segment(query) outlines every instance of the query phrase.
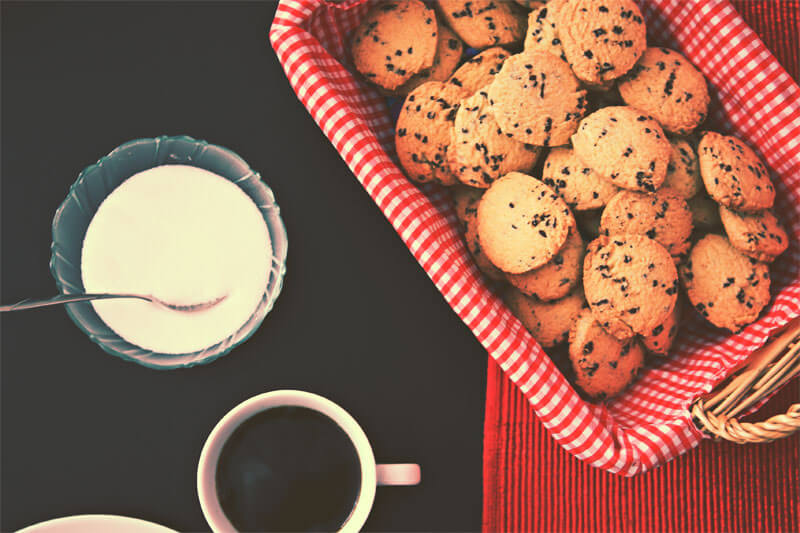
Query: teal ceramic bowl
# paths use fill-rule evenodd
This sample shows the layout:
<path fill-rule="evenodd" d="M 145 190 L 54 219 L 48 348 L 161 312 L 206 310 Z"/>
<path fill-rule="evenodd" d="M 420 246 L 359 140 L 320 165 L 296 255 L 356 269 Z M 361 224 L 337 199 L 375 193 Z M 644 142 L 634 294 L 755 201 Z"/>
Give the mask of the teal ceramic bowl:
<path fill-rule="evenodd" d="M 209 362 L 227 353 L 250 337 L 259 326 L 273 306 L 282 288 L 287 252 L 287 235 L 271 190 L 241 157 L 228 149 L 186 136 L 139 139 L 125 143 L 81 172 L 53 218 L 50 269 L 60 292 L 66 294 L 84 292 L 80 268 L 82 245 L 89 223 L 103 200 L 126 179 L 139 172 L 161 165 L 178 164 L 195 166 L 215 173 L 231 181 L 241 188 L 258 206 L 267 225 L 273 250 L 273 259 L 267 287 L 255 312 L 237 332 L 217 344 L 196 352 L 181 354 L 164 354 L 143 349 L 122 339 L 101 320 L 90 303 L 75 303 L 66 305 L 68 315 L 92 340 L 108 353 L 152 368 L 169 369 L 188 367 Z"/>

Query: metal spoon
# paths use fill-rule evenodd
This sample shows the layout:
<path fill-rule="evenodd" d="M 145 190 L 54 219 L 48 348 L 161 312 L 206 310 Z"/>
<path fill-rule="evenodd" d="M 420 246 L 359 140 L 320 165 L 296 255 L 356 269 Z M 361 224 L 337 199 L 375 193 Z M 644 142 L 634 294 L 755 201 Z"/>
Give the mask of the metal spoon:
<path fill-rule="evenodd" d="M 166 302 L 158 298 L 151 295 L 125 294 L 99 293 L 92 294 L 88 293 L 78 293 L 74 294 L 61 294 L 48 299 L 37 299 L 39 300 L 27 299 L 10 305 L 0 306 L 0 312 L 6 312 L 24 310 L 63 304 L 74 303 L 102 299 L 127 298 L 133 298 L 148 301 L 172 310 L 183 312 L 196 312 L 205 310 L 218 304 L 226 298 L 227 294 L 212 300 L 195 304 L 181 305 Z"/>

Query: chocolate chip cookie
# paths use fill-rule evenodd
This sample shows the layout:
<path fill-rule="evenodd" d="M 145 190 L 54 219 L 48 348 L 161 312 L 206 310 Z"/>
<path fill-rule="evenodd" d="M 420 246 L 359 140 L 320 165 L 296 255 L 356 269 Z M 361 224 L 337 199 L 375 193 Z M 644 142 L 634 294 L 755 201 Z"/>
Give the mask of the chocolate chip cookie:
<path fill-rule="evenodd" d="M 499 73 L 503 63 L 510 55 L 508 51 L 501 47 L 489 48 L 467 60 L 457 69 L 447 82 L 463 89 L 466 95 L 471 95 L 487 86 L 494 78 Z"/>
<path fill-rule="evenodd" d="M 562 298 L 579 283 L 581 278 L 585 248 L 585 244 L 576 228 L 573 228 L 563 248 L 548 263 L 534 270 L 520 274 L 505 274 L 506 279 L 509 283 L 523 293 L 543 301 L 549 301 Z"/>
<path fill-rule="evenodd" d="M 427 82 L 414 90 L 406 97 L 397 120 L 395 135 L 395 143 L 398 158 L 408 177 L 413 180 L 421 183 L 436 182 L 442 185 L 453 185 L 458 181 L 449 168 L 447 161 L 447 151 L 451 141 L 451 131 L 463 93 L 458 87 L 441 82 Z"/>
<path fill-rule="evenodd" d="M 667 355 L 677 335 L 681 317 L 681 298 L 679 297 L 678 301 L 664 323 L 657 326 L 647 335 L 643 335 L 641 340 L 646 350 L 650 353 L 658 355 Z"/>
<path fill-rule="evenodd" d="M 519 43 L 523 40 L 526 25 L 526 19 L 525 12 L 520 6 L 507 1 L 489 0 L 437 0 L 441 12 L 446 21 L 468 46 L 479 49 L 495 46 L 511 45 Z"/>
<path fill-rule="evenodd" d="M 566 144 L 577 128 L 586 108 L 586 92 L 579 87 L 578 81 L 564 62 L 550 53 L 539 51 L 527 51 L 506 59 L 500 72 L 489 85 L 488 90 L 491 111 L 504 134 L 520 142 L 543 146 L 555 146 Z"/>
<path fill-rule="evenodd" d="M 606 400 L 618 395 L 635 380 L 644 363 L 644 352 L 639 342 L 635 339 L 620 340 L 608 334 L 598 323 L 590 310 L 584 310 L 575 321 L 569 333 L 569 358 L 575 374 L 576 385 L 587 395 L 595 400 Z"/>
<path fill-rule="evenodd" d="M 556 12 L 558 1 L 551 4 L 531 11 L 528 16 L 528 27 L 524 43 L 524 49 L 527 51 L 545 51 L 553 54 L 565 61 L 566 59 L 556 27 Z"/>
<path fill-rule="evenodd" d="M 568 62 L 577 77 L 582 81 L 591 85 L 603 85 L 620 77 L 628 72 L 641 57 L 646 47 L 646 32 L 643 17 L 636 3 L 632 0 L 557 0 L 557 16 L 555 21 L 559 37 Z"/>
<path fill-rule="evenodd" d="M 543 348 L 549 348 L 566 341 L 571 327 L 577 317 L 585 307 L 585 302 L 582 292 L 579 287 L 563 298 L 554 301 L 544 302 L 532 297 L 527 296 L 513 289 L 506 290 L 504 299 L 514 315 L 518 317 L 525 327 Z"/>
<path fill-rule="evenodd" d="M 741 211 L 757 211 L 772 207 L 775 195 L 775 191 L 767 171 L 760 159 L 751 148 L 734 136 L 727 136 L 714 132 L 706 132 L 699 143 L 698 150 L 699 163 L 702 179 L 711 198 L 721 205 Z"/>
<path fill-rule="evenodd" d="M 484 251 L 494 265 L 508 273 L 520 273 L 527 272 L 548 263 L 564 246 L 571 229 L 575 226 L 575 220 L 569 208 L 560 196 L 537 179 L 522 173 L 513 172 L 492 183 L 483 196 L 478 208 L 478 231 Z"/>
<path fill-rule="evenodd" d="M 351 45 L 351 55 L 356 69 L 368 80 L 391 92 L 422 71 L 432 67 L 436 53 L 438 26 L 435 11 L 419 0 L 395 0 L 376 4 L 364 18 L 355 32 Z"/>
<path fill-rule="evenodd" d="M 636 334 L 650 334 L 656 326 L 663 323 L 672 311 L 676 301 L 678 289 L 677 273 L 672 258 L 664 247 L 653 240 L 641 235 L 619 235 L 610 237 L 602 236 L 589 244 L 584 262 L 583 279 L 586 298 L 596 318 L 603 328 L 616 338 L 627 339 Z"/>
<path fill-rule="evenodd" d="M 686 140 L 681 138 L 669 138 L 671 149 L 670 160 L 668 164 L 666 176 L 662 187 L 671 189 L 684 198 L 688 199 L 694 197 L 703 187 L 696 154 L 690 143 Z"/>
<path fill-rule="evenodd" d="M 788 248 L 789 238 L 786 231 L 771 211 L 762 211 L 750 213 L 741 213 L 720 205 L 720 217 L 730 242 L 733 246 L 749 257 L 766 262 L 772 262 Z"/>
<path fill-rule="evenodd" d="M 611 199 L 602 214 L 600 234 L 609 236 L 631 234 L 645 235 L 661 244 L 676 259 L 687 252 L 690 246 L 689 239 L 693 229 L 692 214 L 685 199 L 671 189 L 662 188 L 651 194 L 625 190 L 621 191 Z"/>
<path fill-rule="evenodd" d="M 690 300 L 695 309 L 710 322 L 716 326 L 737 332 L 743 327 L 757 320 L 759 314 L 769 301 L 770 274 L 767 265 L 745 255 L 731 245 L 727 238 L 716 234 L 708 234 L 699 240 L 692 249 L 687 260 L 681 267 L 681 277 Z"/>
<path fill-rule="evenodd" d="M 552 148 L 546 158 L 542 173 L 542 181 L 553 189 L 564 198 L 568 205 L 575 210 L 581 211 L 599 208 L 605 206 L 612 197 L 618 192 L 619 188 L 606 179 L 596 173 L 578 158 L 570 146 Z"/>
<path fill-rule="evenodd" d="M 681 135 L 686 135 L 695 129 L 707 116 L 710 99 L 704 76 L 691 62 L 678 52 L 666 48 L 652 47 L 647 49 L 628 75 L 623 78 L 618 85 L 620 94 L 626 103 L 656 118 L 666 131 Z"/>
<path fill-rule="evenodd" d="M 463 52 L 463 42 L 459 39 L 455 33 L 446 26 L 440 24 L 438 32 L 436 54 L 431 68 L 413 76 L 410 80 L 398 88 L 395 92 L 398 94 L 407 94 L 420 85 L 428 81 L 445 81 L 452 75 L 459 63 Z"/>
<path fill-rule="evenodd" d="M 613 106 L 600 109 L 582 120 L 578 129 L 572 139 L 573 146 L 578 157 L 589 167 L 619 187 L 646 192 L 655 192 L 664 182 L 671 152 L 671 147 L 659 124 L 651 117 L 642 114 L 634 108 L 626 106 Z"/>
<path fill-rule="evenodd" d="M 450 169 L 462 183 L 473 187 L 486 188 L 498 178 L 513 171 L 529 171 L 535 164 L 542 148 L 521 143 L 503 134 L 489 111 L 488 94 L 484 91 L 480 91 L 462 102 L 456 114 L 454 126 L 451 132 L 452 138 L 448 151 Z"/>

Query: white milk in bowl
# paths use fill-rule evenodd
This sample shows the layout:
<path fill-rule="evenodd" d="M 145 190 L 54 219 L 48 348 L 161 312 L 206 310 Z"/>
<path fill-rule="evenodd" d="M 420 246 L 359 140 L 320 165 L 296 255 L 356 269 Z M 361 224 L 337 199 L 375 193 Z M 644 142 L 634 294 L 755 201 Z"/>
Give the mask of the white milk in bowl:
<path fill-rule="evenodd" d="M 188 305 L 212 301 L 225 296 L 220 303 L 202 311 L 188 312 L 172 310 L 147 301 L 130 299 L 91 301 L 97 314 L 120 337 L 144 349 L 167 354 L 189 353 L 210 347 L 235 333 L 255 312 L 267 287 L 271 265 L 272 252 L 268 229 L 257 206 L 237 185 L 212 172 L 186 165 L 164 165 L 145 170 L 127 179 L 104 200 L 89 224 L 82 247 L 81 270 L 85 291 L 91 293 L 129 293 L 153 296 L 171 304 Z"/>

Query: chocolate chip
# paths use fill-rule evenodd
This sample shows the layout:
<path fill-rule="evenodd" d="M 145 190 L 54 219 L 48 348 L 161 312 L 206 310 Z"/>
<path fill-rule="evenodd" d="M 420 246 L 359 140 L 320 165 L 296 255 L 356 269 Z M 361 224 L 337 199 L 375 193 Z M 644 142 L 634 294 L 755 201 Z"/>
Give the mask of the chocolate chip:
<path fill-rule="evenodd" d="M 673 90 L 674 82 L 676 78 L 676 76 L 675 71 L 671 72 L 666 83 L 665 82 L 664 93 L 668 96 L 672 94 Z"/>

